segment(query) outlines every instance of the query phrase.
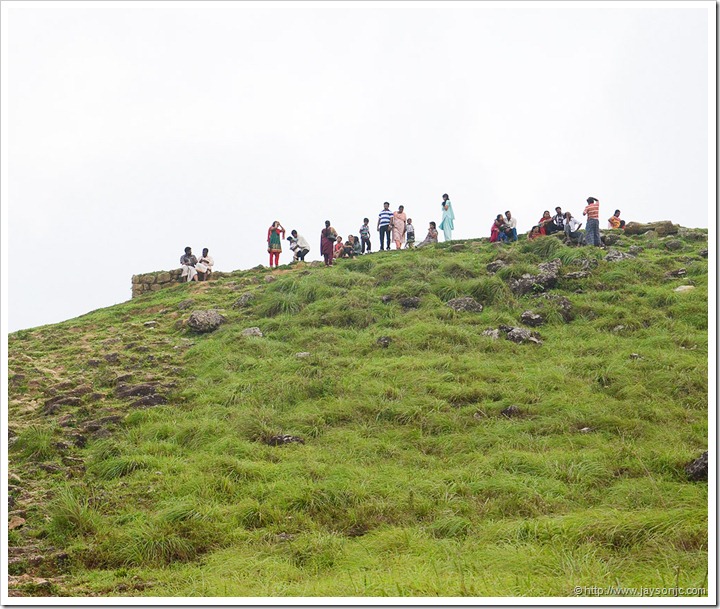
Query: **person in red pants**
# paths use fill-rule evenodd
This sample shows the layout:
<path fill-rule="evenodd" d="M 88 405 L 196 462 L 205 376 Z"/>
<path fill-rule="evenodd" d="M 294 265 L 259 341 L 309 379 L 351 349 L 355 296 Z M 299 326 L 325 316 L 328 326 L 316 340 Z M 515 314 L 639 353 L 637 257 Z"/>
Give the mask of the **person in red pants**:
<path fill-rule="evenodd" d="M 282 244 L 281 237 L 285 238 L 285 230 L 279 222 L 275 220 L 268 230 L 267 240 L 268 244 L 268 251 L 270 258 L 270 268 L 273 268 L 273 264 L 277 268 L 279 261 L 279 256 L 282 251 Z"/>

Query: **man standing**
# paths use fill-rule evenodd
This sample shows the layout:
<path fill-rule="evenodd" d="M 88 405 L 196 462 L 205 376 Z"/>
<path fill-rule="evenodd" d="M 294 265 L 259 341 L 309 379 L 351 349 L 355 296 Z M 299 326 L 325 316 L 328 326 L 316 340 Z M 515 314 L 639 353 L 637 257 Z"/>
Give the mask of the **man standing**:
<path fill-rule="evenodd" d="M 389 202 L 385 202 L 383 210 L 379 214 L 377 226 L 380 237 L 380 250 L 385 250 L 383 238 L 386 237 L 387 246 L 387 250 L 390 250 L 390 239 L 391 221 L 393 218 L 393 212 L 389 210 L 390 205 Z"/>
<path fill-rule="evenodd" d="M 186 282 L 197 281 L 197 270 L 194 268 L 197 263 L 197 258 L 193 255 L 190 247 L 189 246 L 184 249 L 185 254 L 180 257 L 180 262 L 182 269 L 181 277 L 187 277 Z"/>
<path fill-rule="evenodd" d="M 588 204 L 583 211 L 583 215 L 587 216 L 586 229 L 586 240 L 588 245 L 599 247 L 602 246 L 599 229 L 599 200 L 593 197 L 589 197 L 587 200 Z"/>
<path fill-rule="evenodd" d="M 507 234 L 510 241 L 517 241 L 516 219 L 512 216 L 510 211 L 505 211 L 506 221 L 506 226 L 511 230 Z"/>

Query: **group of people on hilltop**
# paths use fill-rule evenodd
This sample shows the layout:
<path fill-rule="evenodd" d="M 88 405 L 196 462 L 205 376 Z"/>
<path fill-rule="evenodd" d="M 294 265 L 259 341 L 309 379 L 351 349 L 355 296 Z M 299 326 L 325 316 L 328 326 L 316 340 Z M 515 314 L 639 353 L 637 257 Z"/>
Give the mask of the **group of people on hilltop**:
<path fill-rule="evenodd" d="M 407 216 L 403 204 L 395 211 L 390 211 L 390 202 L 385 202 L 378 216 L 376 227 L 380 239 L 380 251 L 391 250 L 391 240 L 396 249 L 419 247 L 438 242 L 438 229 L 435 222 L 430 222 L 425 240 L 415 245 L 415 228 L 411 219 Z M 332 266 L 334 260 L 341 258 L 351 258 L 372 252 L 370 219 L 365 217 L 357 235 L 349 235 L 345 241 L 331 225 L 330 221 L 325 221 L 325 226 L 321 231 L 320 251 L 326 266 Z M 279 263 L 279 256 L 282 251 L 282 240 L 286 238 L 286 231 L 279 221 L 274 221 L 268 230 L 267 238 L 270 268 L 277 267 Z M 454 214 L 448 194 L 443 194 L 441 206 L 442 216 L 440 225 L 446 241 L 451 240 L 454 227 Z M 290 249 L 293 253 L 293 261 L 303 261 L 310 249 L 307 240 L 294 229 L 287 238 L 290 243 Z"/>
<path fill-rule="evenodd" d="M 599 200 L 594 197 L 589 197 L 583 213 L 587 220 L 585 232 L 580 231 L 582 223 L 575 219 L 570 212 L 563 212 L 561 206 L 555 207 L 555 215 L 553 216 L 546 210 L 538 222 L 533 226 L 528 234 L 528 239 L 532 240 L 543 235 L 551 235 L 555 233 L 564 233 L 566 243 L 571 244 L 596 246 L 600 247 L 602 243 L 599 228 Z M 505 216 L 498 214 L 491 227 L 490 242 L 506 242 L 517 241 L 516 219 L 512 215 L 510 211 L 506 211 Z M 620 219 L 620 210 L 615 210 L 614 214 L 608 219 L 608 226 L 612 229 L 624 229 L 625 221 Z"/>
<path fill-rule="evenodd" d="M 203 248 L 201 257 L 199 259 L 192 253 L 192 249 L 189 246 L 184 249 L 184 254 L 180 257 L 181 273 L 181 279 L 185 279 L 187 282 L 194 281 L 204 281 L 208 279 L 214 265 L 214 259 L 210 257 L 208 248 Z"/>
<path fill-rule="evenodd" d="M 448 194 L 442 194 L 440 227 L 433 221 L 429 222 L 427 234 L 422 242 L 415 244 L 415 229 L 412 219 L 408 217 L 402 204 L 393 212 L 388 201 L 378 215 L 376 229 L 379 234 L 380 250 L 391 250 L 391 240 L 397 249 L 419 247 L 438 242 L 439 229 L 443 231 L 445 241 L 451 241 L 455 217 Z M 582 223 L 575 219 L 570 212 L 563 212 L 560 206 L 556 207 L 554 217 L 547 210 L 527 235 L 531 241 L 540 236 L 563 232 L 567 244 L 602 246 L 599 228 L 599 200 L 590 196 L 582 215 L 587 217 L 586 230 L 581 232 Z M 320 251 L 326 266 L 332 266 L 334 260 L 340 258 L 351 258 L 372 252 L 370 220 L 365 217 L 357 235 L 349 235 L 345 241 L 331 225 L 329 220 L 325 221 L 325 226 L 321 231 Z M 310 250 L 309 242 L 294 229 L 286 238 L 286 231 L 279 221 L 274 221 L 267 231 L 267 248 L 271 268 L 279 266 L 279 258 L 282 251 L 282 240 L 287 239 L 294 261 L 303 261 Z M 203 281 L 211 273 L 214 262 L 205 247 L 199 260 L 195 258 L 190 247 L 185 247 L 185 254 L 181 257 L 182 277 L 189 281 Z M 517 220 L 509 210 L 503 214 L 498 214 L 491 227 L 490 242 L 514 242 L 518 241 Z M 626 222 L 620 219 L 620 210 L 616 210 L 608 221 L 609 228 L 624 228 Z"/>

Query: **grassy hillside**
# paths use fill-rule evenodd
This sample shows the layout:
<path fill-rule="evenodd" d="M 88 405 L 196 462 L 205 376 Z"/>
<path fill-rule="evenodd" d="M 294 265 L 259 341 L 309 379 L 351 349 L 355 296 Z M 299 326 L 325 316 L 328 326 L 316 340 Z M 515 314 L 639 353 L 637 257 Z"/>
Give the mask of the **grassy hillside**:
<path fill-rule="evenodd" d="M 484 240 L 440 244 L 423 250 L 377 253 L 331 267 L 281 267 L 278 271 L 250 270 L 213 282 L 177 285 L 67 322 L 11 334 L 9 342 L 10 502 L 15 525 L 9 533 L 11 592 L 17 595 L 195 596 L 574 596 L 577 586 L 678 587 L 708 587 L 707 483 L 689 481 L 682 467 L 707 449 L 708 304 L 706 231 L 693 231 L 681 238 L 621 237 L 615 248 L 638 256 L 614 262 L 604 260 L 607 250 L 567 247 L 551 237 L 499 247 Z M 510 282 L 555 258 L 563 261 L 556 287 L 516 296 Z M 524 327 L 519 316 L 528 309 L 540 314 L 546 323 L 535 330 L 543 344 L 519 343 L 482 334 L 501 325 Z M 218 309 L 227 320 L 215 332 L 197 335 L 186 326 L 192 310 Z M 471 295 L 485 306 L 482 312 L 455 312 L 446 301 Z M 273 445 L 283 433 L 305 441 Z M 507 263 L 494 274 L 486 266 L 499 258 Z M 263 337 L 241 334 L 256 325 Z M 674 292 L 679 285 L 694 285 L 690 292 Z M 666 276 L 682 267 L 683 278 Z"/>

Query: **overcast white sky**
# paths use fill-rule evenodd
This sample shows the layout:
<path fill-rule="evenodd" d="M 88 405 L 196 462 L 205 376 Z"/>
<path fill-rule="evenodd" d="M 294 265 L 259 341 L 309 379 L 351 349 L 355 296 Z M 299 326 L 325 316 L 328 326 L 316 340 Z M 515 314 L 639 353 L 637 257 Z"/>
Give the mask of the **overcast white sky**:
<path fill-rule="evenodd" d="M 511 209 L 525 232 L 546 210 L 558 205 L 579 215 L 588 195 L 601 199 L 601 224 L 618 207 L 626 220 L 671 220 L 687 226 L 707 227 L 715 210 L 709 206 L 715 167 L 709 152 L 709 94 L 714 108 L 715 76 L 709 76 L 710 51 L 715 49 L 715 2 L 674 5 L 565 3 L 557 5 L 437 4 L 328 3 L 291 6 L 283 3 L 3 3 L 3 119 L 4 209 L 9 331 L 60 321 L 129 299 L 132 274 L 175 268 L 185 245 L 210 248 L 218 270 L 229 271 L 267 263 L 266 231 L 275 218 L 304 235 L 313 246 L 308 259 L 319 259 L 319 232 L 328 218 L 343 236 L 356 232 L 365 215 L 374 223 L 383 201 L 404 205 L 422 240 L 429 220 L 438 220 L 442 192 L 450 195 L 456 215 L 455 238 L 487 236 L 495 214 Z"/>

